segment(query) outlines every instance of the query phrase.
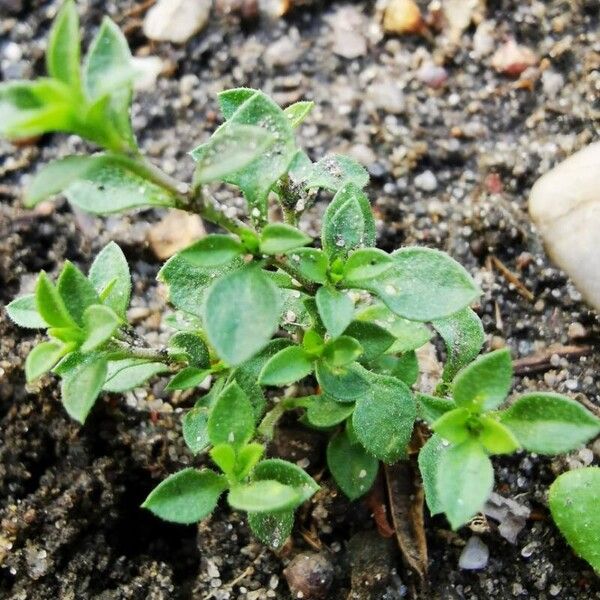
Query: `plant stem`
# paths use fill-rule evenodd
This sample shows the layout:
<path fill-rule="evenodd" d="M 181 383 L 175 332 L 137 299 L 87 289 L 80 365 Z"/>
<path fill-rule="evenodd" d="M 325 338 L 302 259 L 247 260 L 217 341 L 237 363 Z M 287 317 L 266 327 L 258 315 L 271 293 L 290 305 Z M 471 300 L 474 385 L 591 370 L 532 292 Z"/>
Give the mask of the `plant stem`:
<path fill-rule="evenodd" d="M 279 257 L 273 257 L 270 263 L 279 268 L 283 271 L 287 273 L 299 283 L 310 295 L 314 295 L 318 289 L 318 285 L 310 281 L 301 275 L 286 259 Z"/>

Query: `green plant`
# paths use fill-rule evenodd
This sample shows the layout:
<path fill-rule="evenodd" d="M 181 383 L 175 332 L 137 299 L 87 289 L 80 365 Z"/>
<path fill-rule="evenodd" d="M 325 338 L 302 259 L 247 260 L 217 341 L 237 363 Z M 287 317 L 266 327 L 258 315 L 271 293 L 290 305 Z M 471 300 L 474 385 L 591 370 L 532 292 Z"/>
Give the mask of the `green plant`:
<path fill-rule="evenodd" d="M 600 514 L 598 510 L 598 499 L 600 495 L 600 467 L 590 467 L 573 470 L 560 475 L 550 488 L 549 497 L 549 504 L 552 516 L 558 527 L 574 550 L 592 566 L 596 572 L 600 572 L 600 547 L 598 541 L 600 537 Z"/>
<path fill-rule="evenodd" d="M 190 152 L 197 165 L 191 186 L 172 180 L 143 157 L 135 144 L 128 118 L 132 69 L 124 40 L 114 25 L 105 19 L 80 71 L 75 3 L 68 1 L 56 19 L 48 53 L 50 79 L 0 86 L 0 110 L 5 134 L 14 137 L 57 131 L 76 132 L 108 150 L 92 156 L 71 156 L 47 165 L 34 177 L 24 200 L 28 206 L 61 192 L 74 204 L 98 215 L 141 206 L 171 206 L 195 212 L 227 233 L 212 233 L 168 260 L 158 274 L 178 312 L 168 321 L 176 330 L 165 350 L 150 349 L 125 322 L 130 290 L 129 272 L 121 251 L 112 243 L 98 255 L 87 278 L 68 262 L 54 285 L 42 272 L 33 295 L 18 298 L 8 306 L 8 314 L 20 326 L 48 329 L 50 340 L 33 348 L 25 367 L 29 381 L 50 370 L 62 378 L 62 401 L 71 416 L 83 423 L 100 392 L 121 392 L 140 385 L 154 375 L 170 373 L 169 390 L 193 389 L 210 377 L 213 386 L 183 417 L 183 436 L 192 454 L 207 453 L 223 474 L 206 469 L 186 469 L 169 477 L 152 492 L 143 505 L 164 519 L 188 524 L 209 515 L 226 489 L 231 507 L 247 511 L 252 529 L 261 540 L 279 548 L 292 527 L 294 509 L 316 491 L 317 484 L 297 466 L 277 459 L 263 459 L 264 443 L 273 437 L 278 420 L 288 411 L 299 415 L 301 423 L 330 435 L 326 459 L 335 481 L 352 500 L 365 494 L 372 485 L 380 464 L 405 459 L 417 417 L 430 422 L 435 433 L 421 450 L 419 461 L 431 512 L 444 512 L 456 529 L 480 511 L 491 489 L 493 476 L 489 455 L 516 451 L 520 446 L 541 453 L 567 452 L 600 432 L 600 421 L 573 400 L 554 394 L 526 394 L 504 411 L 495 411 L 511 390 L 511 361 L 506 349 L 476 359 L 485 341 L 479 317 L 468 307 L 481 292 L 467 271 L 442 251 L 408 246 L 390 254 L 375 248 L 376 226 L 364 188 L 369 174 L 350 158 L 332 154 L 314 163 L 296 144 L 294 133 L 313 105 L 302 101 L 283 110 L 261 92 L 241 87 L 218 94 L 225 121 L 208 141 Z M 436 331 L 447 345 L 446 365 L 434 395 L 413 394 L 419 371 L 416 352 Z M 248 203 L 248 223 L 230 216 L 211 198 L 207 184 L 217 181 L 238 186 Z M 321 195 L 333 194 L 323 219 L 320 243 L 314 241 L 297 227 L 299 216 Z M 285 222 L 267 222 L 270 197 L 277 200 Z M 278 402 L 266 388 L 291 386 Z M 89 85 L 93 78 L 120 82 L 109 88 Z M 299 383 L 312 394 L 299 395 Z"/>

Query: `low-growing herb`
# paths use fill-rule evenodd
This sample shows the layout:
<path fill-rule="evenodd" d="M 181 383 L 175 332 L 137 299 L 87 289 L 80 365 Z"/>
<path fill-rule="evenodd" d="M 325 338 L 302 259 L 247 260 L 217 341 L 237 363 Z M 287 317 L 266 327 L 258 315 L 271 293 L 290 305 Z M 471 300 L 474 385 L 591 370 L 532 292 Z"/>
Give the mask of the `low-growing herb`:
<path fill-rule="evenodd" d="M 313 478 L 297 465 L 265 455 L 265 443 L 277 434 L 278 421 L 287 411 L 328 437 L 326 457 L 330 472 L 342 491 L 353 501 L 370 491 L 382 461 L 389 464 L 406 459 L 417 418 L 429 424 L 433 434 L 421 449 L 418 461 L 431 514 L 444 513 L 454 529 L 466 523 L 482 508 L 494 485 L 491 456 L 524 450 L 545 454 L 565 453 L 578 447 L 600 433 L 600 420 L 574 400 L 558 394 L 533 392 L 509 400 L 513 371 L 508 349 L 478 356 L 485 342 L 481 322 L 470 307 L 481 292 L 470 274 L 447 254 L 430 248 L 407 247 L 388 253 L 375 247 L 376 225 L 365 190 L 368 180 L 367 170 L 350 158 L 331 154 L 315 162 L 297 146 L 294 131 L 311 112 L 311 102 L 299 102 L 283 109 L 261 91 L 245 88 L 226 90 L 217 97 L 225 120 L 210 139 L 189 152 L 197 167 L 190 184 L 173 180 L 143 156 L 135 141 L 129 117 L 134 71 L 124 37 L 110 20 L 104 20 L 81 63 L 76 3 L 67 0 L 52 27 L 47 55 L 48 76 L 32 82 L 12 82 L 0 85 L 0 132 L 11 139 L 60 131 L 79 135 L 103 148 L 97 155 L 65 157 L 42 168 L 33 178 L 24 200 L 29 207 L 60 193 L 79 208 L 101 214 L 144 206 L 175 207 L 196 213 L 219 229 L 169 259 L 158 273 L 176 313 L 165 320 L 175 329 L 166 349 L 151 349 L 126 322 L 132 282 L 122 251 L 112 242 L 99 253 L 86 276 L 68 261 L 55 279 L 41 272 L 34 293 L 15 299 L 6 310 L 17 325 L 46 330 L 48 339 L 33 347 L 24 367 L 29 382 L 50 371 L 60 378 L 63 406 L 72 417 L 83 424 L 101 393 L 121 393 L 157 376 L 169 376 L 166 391 L 210 389 L 185 411 L 182 424 L 184 440 L 193 456 L 206 455 L 217 469 L 206 468 L 206 459 L 167 478 L 153 490 L 142 506 L 165 520 L 189 524 L 210 516 L 224 494 L 231 508 L 247 512 L 251 529 L 263 543 L 280 548 L 293 527 L 294 511 L 319 489 Z M 416 351 L 438 333 L 446 345 L 446 364 L 433 396 L 417 390 L 419 367 Z M 596 566 L 598 558 L 587 550 L 591 540 L 581 532 L 559 479 L 550 496 L 556 520 L 575 549 Z M 236 185 L 247 200 L 248 219 L 235 218 L 210 196 L 210 184 Z M 317 198 L 329 199 L 318 240 L 314 240 L 298 227 L 299 218 Z M 270 218 L 272 202 L 278 203 L 284 222 Z M 287 387 L 280 400 L 273 401 L 269 389 Z"/>

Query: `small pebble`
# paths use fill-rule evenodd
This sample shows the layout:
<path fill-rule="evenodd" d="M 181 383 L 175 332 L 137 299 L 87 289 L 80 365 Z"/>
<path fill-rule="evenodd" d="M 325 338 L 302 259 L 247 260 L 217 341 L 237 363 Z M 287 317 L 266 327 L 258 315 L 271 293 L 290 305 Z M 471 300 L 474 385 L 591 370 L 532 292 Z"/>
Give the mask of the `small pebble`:
<path fill-rule="evenodd" d="M 486 568 L 489 558 L 489 549 L 478 536 L 472 536 L 468 541 L 461 554 L 459 560 L 459 568 L 466 570 L 476 570 Z"/>
<path fill-rule="evenodd" d="M 427 170 L 422 173 L 416 176 L 414 180 L 415 186 L 421 190 L 430 192 L 435 190 L 437 187 L 437 180 L 434 174 L 429 170 Z"/>

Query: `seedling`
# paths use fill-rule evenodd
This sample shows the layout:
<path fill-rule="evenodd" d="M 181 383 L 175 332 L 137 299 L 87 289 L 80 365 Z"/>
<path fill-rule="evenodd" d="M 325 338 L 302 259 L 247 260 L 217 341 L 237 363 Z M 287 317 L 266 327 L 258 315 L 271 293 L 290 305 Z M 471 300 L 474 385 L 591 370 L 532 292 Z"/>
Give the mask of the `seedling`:
<path fill-rule="evenodd" d="M 167 390 L 194 390 L 208 380 L 212 387 L 183 417 L 183 436 L 193 455 L 207 454 L 220 471 L 190 468 L 170 476 L 152 492 L 143 505 L 162 518 L 182 524 L 207 518 L 225 491 L 231 507 L 247 512 L 250 525 L 261 541 L 279 548 L 292 529 L 294 509 L 317 490 L 316 482 L 299 467 L 278 459 L 264 459 L 265 442 L 274 437 L 280 417 L 289 410 L 305 425 L 328 434 L 327 463 L 335 481 L 351 500 L 361 497 L 371 488 L 380 465 L 405 459 L 417 417 L 431 424 L 434 434 L 421 450 L 419 460 L 431 513 L 444 512 L 455 529 L 479 512 L 493 487 L 493 471 L 489 456 L 524 449 L 539 453 L 563 453 L 576 448 L 600 432 L 600 421 L 576 402 L 558 394 L 534 393 L 521 396 L 505 410 L 498 410 L 510 392 L 512 372 L 509 351 L 502 350 L 477 358 L 484 343 L 482 324 L 469 306 L 481 293 L 469 273 L 444 252 L 411 246 L 388 253 L 375 248 L 376 226 L 366 193 L 368 172 L 352 159 L 332 154 L 314 163 L 296 144 L 294 130 L 310 112 L 313 104 L 301 101 L 283 110 L 260 91 L 243 88 L 224 91 L 217 97 L 225 120 L 210 139 L 190 152 L 197 166 L 191 185 L 172 180 L 142 156 L 134 140 L 128 115 L 134 72 L 123 36 L 109 20 L 104 21 L 80 69 L 77 13 L 73 2 L 67 1 L 54 23 L 48 53 L 49 78 L 0 86 L 3 133 L 13 138 L 55 131 L 75 132 L 107 150 L 99 155 L 67 157 L 44 167 L 32 180 L 24 201 L 30 206 L 61 192 L 75 205 L 98 215 L 142 206 L 176 207 L 196 213 L 225 232 L 211 234 L 169 259 L 158 274 L 177 312 L 168 318 L 175 331 L 166 350 L 154 350 L 136 337 L 125 321 L 130 291 L 129 271 L 121 251 L 111 243 L 97 257 L 87 278 L 68 262 L 55 284 L 42 272 L 34 295 L 18 298 L 8 306 L 8 313 L 18 325 L 47 329 L 50 340 L 35 347 L 26 361 L 27 378 L 31 381 L 51 369 L 62 379 L 62 400 L 69 414 L 83 424 L 100 392 L 121 392 L 141 385 L 152 376 L 170 374 Z M 413 392 L 420 371 L 415 351 L 438 333 L 447 345 L 446 365 L 434 395 Z M 231 217 L 209 194 L 213 181 L 238 186 L 248 203 L 248 220 Z M 324 215 L 320 240 L 315 241 L 297 227 L 299 217 L 318 197 L 333 196 Z M 285 222 L 269 221 L 269 204 L 276 201 Z"/>

